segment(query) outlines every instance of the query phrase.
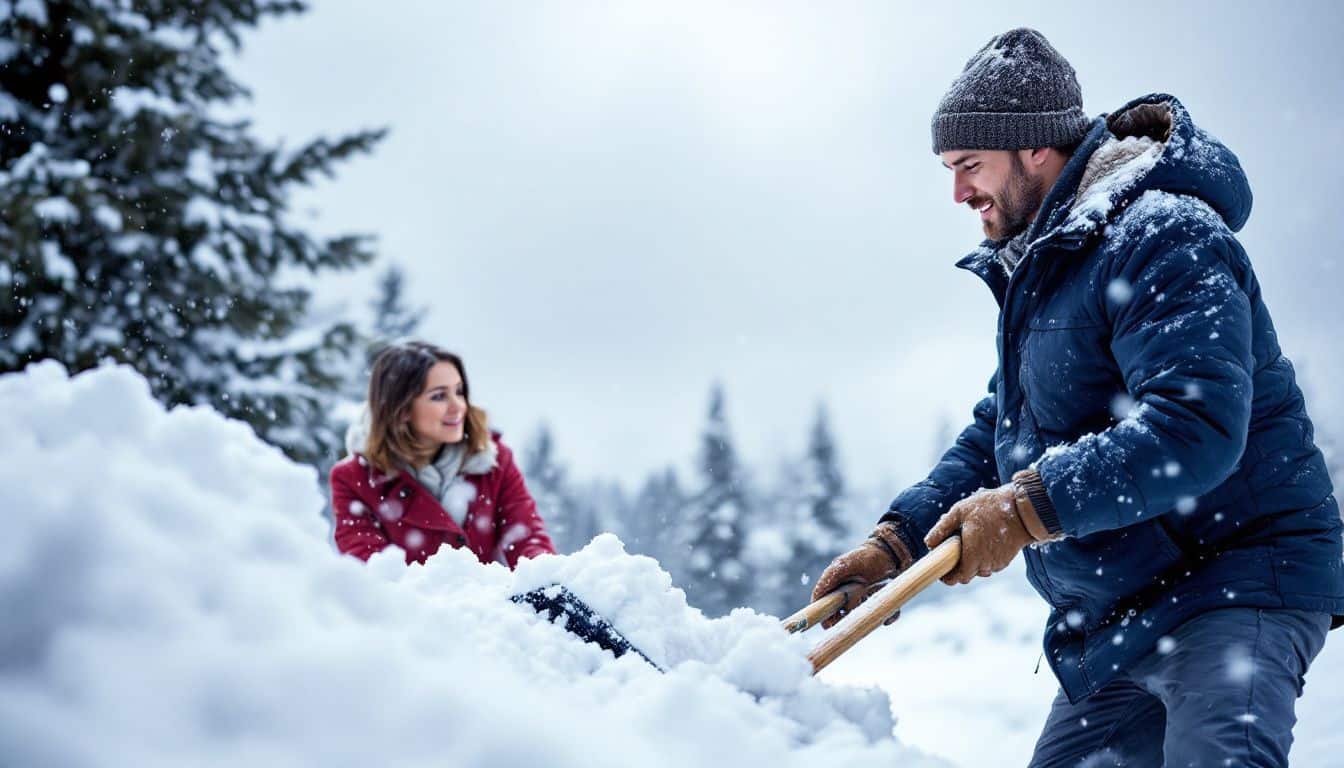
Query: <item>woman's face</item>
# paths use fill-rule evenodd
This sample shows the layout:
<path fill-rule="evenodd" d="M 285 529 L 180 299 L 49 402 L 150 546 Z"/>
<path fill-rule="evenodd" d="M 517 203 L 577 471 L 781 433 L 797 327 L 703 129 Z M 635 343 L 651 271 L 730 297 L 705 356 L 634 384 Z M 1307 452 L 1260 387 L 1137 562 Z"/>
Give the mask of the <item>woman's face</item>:
<path fill-rule="evenodd" d="M 436 448 L 445 443 L 458 443 L 464 438 L 468 406 L 461 377 L 456 367 L 451 362 L 439 361 L 427 373 L 423 391 L 412 402 L 408 419 L 414 435 L 420 440 L 430 443 Z"/>

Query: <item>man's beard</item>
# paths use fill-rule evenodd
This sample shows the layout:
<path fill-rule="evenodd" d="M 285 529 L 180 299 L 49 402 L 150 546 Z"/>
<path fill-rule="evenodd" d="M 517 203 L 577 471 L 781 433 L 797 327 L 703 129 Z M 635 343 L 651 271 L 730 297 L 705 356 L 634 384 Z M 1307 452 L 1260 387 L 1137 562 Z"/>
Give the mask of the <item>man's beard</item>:
<path fill-rule="evenodd" d="M 1004 189 L 999 194 L 989 196 L 1002 221 L 998 222 L 992 217 L 982 223 L 988 239 L 1000 242 L 1016 237 L 1028 228 L 1044 200 L 1046 190 L 1040 180 L 1029 176 L 1019 157 L 1014 153 L 1011 158 L 1012 169 Z M 982 199 L 978 205 L 984 205 Z M 972 201 L 973 207 L 977 201 Z"/>

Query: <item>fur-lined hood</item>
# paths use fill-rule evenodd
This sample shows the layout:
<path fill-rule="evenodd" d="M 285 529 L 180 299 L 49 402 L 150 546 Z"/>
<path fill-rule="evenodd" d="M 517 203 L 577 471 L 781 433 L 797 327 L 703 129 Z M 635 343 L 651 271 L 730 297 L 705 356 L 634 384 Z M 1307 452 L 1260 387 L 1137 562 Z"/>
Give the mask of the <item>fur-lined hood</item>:
<path fill-rule="evenodd" d="M 345 447 L 349 455 L 364 455 L 371 422 L 371 416 L 366 404 L 347 429 L 345 437 Z M 484 475 L 498 467 L 498 446 L 495 438 L 488 442 L 485 450 L 470 454 L 464 459 L 461 471 L 461 475 Z"/>
<path fill-rule="evenodd" d="M 1131 102 L 1105 118 L 1107 137 L 1088 157 L 1061 230 L 1089 231 L 1103 225 L 1130 202 L 1151 189 L 1198 198 L 1218 214 L 1233 233 L 1241 229 L 1251 214 L 1252 196 L 1249 184 L 1236 156 L 1221 142 L 1195 125 L 1179 100 L 1167 94 L 1153 94 Z"/>
<path fill-rule="evenodd" d="M 1075 248 L 1113 221 L 1128 205 L 1149 191 L 1160 191 L 1199 200 L 1234 233 L 1248 220 L 1253 202 L 1249 183 L 1234 153 L 1208 133 L 1194 124 L 1184 107 L 1174 96 L 1156 93 L 1132 101 L 1113 113 L 1097 118 L 1081 146 L 1063 170 L 1024 238 L 1031 247 L 1048 239 Z M 957 265 L 987 277 L 1005 243 L 986 240 Z"/>

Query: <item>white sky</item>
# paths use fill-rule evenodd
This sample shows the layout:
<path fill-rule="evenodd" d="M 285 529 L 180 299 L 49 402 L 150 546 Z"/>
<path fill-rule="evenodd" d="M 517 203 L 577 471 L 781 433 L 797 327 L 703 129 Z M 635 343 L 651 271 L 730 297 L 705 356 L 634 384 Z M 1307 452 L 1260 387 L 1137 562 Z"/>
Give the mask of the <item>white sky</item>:
<path fill-rule="evenodd" d="M 253 89 L 257 130 L 292 146 L 313 136 L 387 124 L 393 131 L 373 156 L 345 164 L 336 178 L 299 198 L 321 230 L 376 233 L 380 255 L 407 267 L 412 301 L 429 307 L 421 335 L 464 354 L 476 396 L 516 446 L 528 443 L 542 418 L 552 422 L 562 456 L 580 477 L 601 473 L 635 485 L 647 470 L 694 456 L 711 380 L 725 382 L 733 431 L 749 462 L 768 472 L 782 453 L 800 450 L 818 400 L 828 401 L 852 485 L 891 491 L 927 472 L 941 419 L 961 425 L 993 369 L 995 304 L 981 282 L 951 265 L 981 239 L 975 214 L 952 204 L 950 177 L 930 152 L 928 118 L 965 61 L 994 34 L 1020 24 L 1039 28 L 1078 70 L 1087 111 L 1096 115 L 1153 90 L 1176 94 L 1199 123 L 1239 153 L 1257 198 L 1244 236 L 1286 348 L 1307 378 L 1309 403 L 1322 431 L 1344 434 L 1344 394 L 1330 383 L 1344 370 L 1333 336 L 1344 318 L 1338 197 L 1344 166 L 1335 145 L 1344 131 L 1344 60 L 1336 42 L 1344 12 L 1334 3 L 1129 3 L 1121 12 L 1084 4 L 927 3 L 445 2 L 315 0 L 312 12 L 249 35 L 235 72 Z M 374 284 L 367 276 L 325 281 L 321 291 L 362 311 Z"/>

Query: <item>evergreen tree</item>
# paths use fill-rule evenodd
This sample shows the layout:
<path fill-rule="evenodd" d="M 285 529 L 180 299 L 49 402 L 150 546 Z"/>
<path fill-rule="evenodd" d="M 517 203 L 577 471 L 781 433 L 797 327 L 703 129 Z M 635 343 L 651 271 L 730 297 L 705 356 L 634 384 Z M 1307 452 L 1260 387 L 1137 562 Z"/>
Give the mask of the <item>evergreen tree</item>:
<path fill-rule="evenodd" d="M 578 503 L 569 484 L 566 468 L 560 463 L 555 455 L 554 441 L 549 426 L 543 423 L 526 453 L 523 464 L 525 481 L 536 503 L 539 512 L 558 552 L 567 553 L 575 551 L 588 543 L 600 530 L 591 508 Z"/>
<path fill-rule="evenodd" d="M 788 577 L 785 581 L 793 598 L 789 603 L 805 604 L 810 596 L 811 585 L 833 558 L 850 544 L 843 510 L 846 491 L 827 411 L 823 405 L 819 405 L 809 439 L 804 462 L 802 512 L 794 538 L 793 556 L 788 568 Z"/>
<path fill-rule="evenodd" d="M 248 94 L 223 68 L 222 56 L 240 45 L 240 35 L 266 17 L 302 12 L 305 4 L 291 0 L 22 0 L 0 22 L 0 283 L 0 372 L 10 372 L 43 358 L 59 359 L 73 374 L 109 360 L 129 364 L 146 376 L 156 397 L 167 404 L 205 404 L 251 424 L 259 435 L 297 459 L 315 464 L 335 454 L 342 439 L 329 414 L 350 369 L 349 358 L 363 353 L 356 329 L 344 321 L 313 322 L 300 274 L 346 269 L 366 262 L 372 256 L 365 237 L 316 238 L 290 221 L 287 195 L 350 156 L 370 150 L 382 132 L 365 130 L 334 141 L 319 138 L 289 152 L 253 138 L 248 123 L 219 116 Z"/>
<path fill-rule="evenodd" d="M 387 267 L 376 282 L 376 296 L 367 304 L 372 314 L 367 330 L 358 337 L 357 345 L 363 347 L 364 355 L 348 355 L 346 370 L 337 389 L 336 400 L 327 414 L 337 434 L 343 434 L 353 420 L 363 418 L 372 363 L 377 353 L 390 343 L 413 336 L 419 325 L 423 310 L 407 308 L 404 298 L 404 272 L 400 266 L 394 264 Z M 344 455 L 343 449 L 325 456 L 317 463 L 320 483 L 325 491 L 330 470 Z M 324 511 L 329 515 L 332 507 L 328 504 Z"/>
<path fill-rule="evenodd" d="M 722 387 L 716 384 L 711 391 L 707 423 L 702 435 L 700 462 L 703 486 L 688 506 L 686 523 L 689 549 L 684 587 L 689 600 L 708 615 L 720 615 L 745 604 L 751 589 L 750 574 L 743 556 L 750 525 L 750 507 L 745 475 L 734 448 L 726 415 Z"/>
<path fill-rule="evenodd" d="M 781 462 L 774 484 L 764 498 L 762 519 L 748 530 L 743 558 L 751 575 L 751 588 L 748 604 L 758 611 L 781 616 L 792 612 L 807 601 L 799 602 L 802 587 L 795 562 L 800 545 L 798 538 L 808 517 L 811 501 L 803 462 L 793 459 Z"/>
<path fill-rule="evenodd" d="M 677 545 L 682 532 L 680 522 L 681 514 L 686 501 L 675 470 L 669 467 L 649 476 L 623 514 L 621 529 L 618 533 L 626 544 L 628 551 L 646 555 L 660 561 L 664 569 L 675 575 L 685 571 L 685 547 Z"/>
<path fill-rule="evenodd" d="M 360 339 L 366 352 L 361 356 L 352 356 L 350 369 L 342 389 L 344 403 L 337 415 L 343 429 L 358 411 L 367 398 L 367 387 L 373 359 L 387 344 L 412 337 L 419 326 L 423 308 L 407 308 L 404 297 L 404 270 L 399 266 L 394 264 L 387 267 L 377 281 L 375 297 L 369 302 L 372 317 L 368 331 Z"/>
<path fill-rule="evenodd" d="M 611 532 L 626 541 L 619 526 L 630 507 L 630 500 L 620 483 L 608 478 L 587 481 L 569 496 L 574 506 L 569 519 L 580 521 L 581 539 L 574 548 L 580 548 L 590 542 L 593 537 L 605 532 Z"/>
<path fill-rule="evenodd" d="M 752 570 L 754 588 L 751 605 L 758 610 L 784 616 L 809 603 L 813 583 L 832 559 L 850 544 L 846 489 L 828 416 L 824 405 L 819 405 L 803 455 L 783 462 L 775 485 L 769 498 L 769 520 L 753 526 L 748 538 L 747 561 Z"/>
<path fill-rule="evenodd" d="M 375 297 L 368 304 L 372 319 L 360 325 L 368 326 L 358 336 L 352 347 L 363 347 L 364 354 L 345 355 L 345 369 L 331 399 L 327 418 L 335 434 L 342 437 L 353 421 L 365 417 L 365 407 L 372 364 L 376 354 L 389 343 L 412 336 L 419 325 L 422 309 L 408 309 L 403 298 L 404 272 L 397 264 L 389 265 L 377 281 Z M 320 485 L 330 501 L 328 483 L 330 469 L 346 454 L 343 448 L 324 455 L 316 463 Z M 330 517 L 333 511 L 329 502 L 324 508 L 324 515 Z M 333 316 L 331 322 L 339 322 Z"/>
<path fill-rule="evenodd" d="M 420 318 L 425 310 L 421 308 L 411 308 L 406 305 L 404 295 L 404 270 L 395 264 L 388 267 L 383 273 L 378 282 L 378 293 L 372 304 L 374 315 L 372 341 L 375 349 L 392 342 L 410 337 L 414 334 L 420 323 Z"/>

